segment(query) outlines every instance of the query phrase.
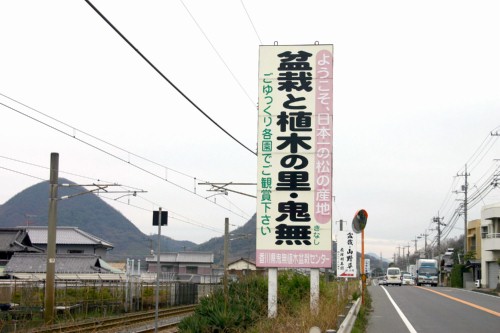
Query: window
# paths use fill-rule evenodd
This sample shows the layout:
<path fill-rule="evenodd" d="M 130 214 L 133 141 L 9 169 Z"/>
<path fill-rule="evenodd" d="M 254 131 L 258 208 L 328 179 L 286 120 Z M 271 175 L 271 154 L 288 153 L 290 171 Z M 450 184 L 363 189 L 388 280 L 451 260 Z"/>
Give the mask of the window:
<path fill-rule="evenodd" d="M 487 237 L 488 231 L 488 226 L 482 226 L 481 229 L 481 236 L 483 239 Z"/>
<path fill-rule="evenodd" d="M 198 274 L 198 267 L 196 266 L 187 266 L 186 269 L 186 273 L 189 274 Z"/>
<path fill-rule="evenodd" d="M 161 271 L 164 272 L 174 272 L 174 268 L 173 265 L 161 265 Z"/>
<path fill-rule="evenodd" d="M 67 250 L 67 253 L 72 254 L 81 254 L 85 252 L 82 250 Z"/>

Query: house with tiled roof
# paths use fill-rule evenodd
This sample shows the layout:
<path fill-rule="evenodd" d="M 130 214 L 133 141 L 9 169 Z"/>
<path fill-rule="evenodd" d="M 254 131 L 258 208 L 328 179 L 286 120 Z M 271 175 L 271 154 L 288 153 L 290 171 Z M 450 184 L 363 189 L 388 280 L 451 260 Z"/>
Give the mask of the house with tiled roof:
<path fill-rule="evenodd" d="M 268 271 L 265 269 L 261 269 L 256 267 L 255 261 L 245 258 L 240 258 L 233 261 L 228 264 L 228 274 L 236 276 L 241 276 L 261 274 L 262 275 Z"/>
<path fill-rule="evenodd" d="M 31 240 L 28 234 L 25 230 L 14 228 L 0 228 L 0 267 L 4 267 L 13 255 L 13 254 L 17 252 L 32 253 L 38 253 L 43 252 L 43 250 L 33 245 Z"/>
<path fill-rule="evenodd" d="M 89 254 L 57 254 L 55 262 L 55 280 L 70 280 L 74 281 L 81 280 L 89 280 L 116 281 L 125 280 L 125 272 L 119 271 L 112 267 L 102 259 L 95 255 Z M 5 267 L 4 274 L 16 279 L 29 280 L 37 280 L 42 281 L 46 279 L 46 263 L 47 257 L 45 253 L 23 253 L 17 252 L 11 258 Z"/>
<path fill-rule="evenodd" d="M 91 254 L 102 258 L 106 257 L 107 252 L 113 249 L 113 245 L 110 243 L 82 230 L 77 227 L 63 226 L 58 226 L 56 233 L 56 254 Z M 45 251 L 47 247 L 48 231 L 48 227 L 44 226 L 31 226 L 27 227 L 17 227 L 21 230 L 26 230 L 32 242 L 35 246 L 44 250 Z"/>
<path fill-rule="evenodd" d="M 165 253 L 161 253 L 159 257 L 160 261 L 160 266 L 159 270 L 161 279 L 166 280 L 181 280 L 194 282 L 211 281 L 213 273 L 214 254 L 209 252 L 169 252 Z M 146 257 L 147 269 L 147 273 L 156 273 L 158 270 L 157 262 L 158 258 L 156 254 L 151 255 L 153 256 Z"/>

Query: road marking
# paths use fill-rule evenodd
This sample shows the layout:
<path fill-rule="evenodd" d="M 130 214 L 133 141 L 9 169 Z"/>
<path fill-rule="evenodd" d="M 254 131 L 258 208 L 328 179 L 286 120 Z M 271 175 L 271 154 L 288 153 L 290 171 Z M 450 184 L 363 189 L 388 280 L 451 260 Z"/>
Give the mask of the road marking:
<path fill-rule="evenodd" d="M 500 317 L 500 312 L 497 312 L 487 308 L 462 300 L 451 296 L 428 288 L 420 287 L 417 286 L 417 288 L 423 289 L 437 294 L 441 296 L 446 297 L 453 300 L 464 304 L 472 307 L 486 312 L 494 315 L 498 317 Z"/>
<path fill-rule="evenodd" d="M 417 332 L 400 309 L 392 298 L 388 292 L 385 287 L 382 286 L 383 291 L 384 290 L 388 297 L 391 302 L 395 308 L 397 312 L 408 329 L 410 333 L 417 333 Z"/>

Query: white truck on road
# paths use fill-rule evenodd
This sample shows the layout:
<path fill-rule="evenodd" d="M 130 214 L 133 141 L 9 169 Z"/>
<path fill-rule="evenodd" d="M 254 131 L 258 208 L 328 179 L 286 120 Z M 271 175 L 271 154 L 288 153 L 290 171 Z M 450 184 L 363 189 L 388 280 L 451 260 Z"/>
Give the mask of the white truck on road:
<path fill-rule="evenodd" d="M 438 265 L 438 261 L 434 259 L 418 259 L 416 263 L 416 278 L 415 282 L 417 286 L 428 284 L 432 286 L 437 286 L 439 278 L 438 277 L 439 272 Z"/>

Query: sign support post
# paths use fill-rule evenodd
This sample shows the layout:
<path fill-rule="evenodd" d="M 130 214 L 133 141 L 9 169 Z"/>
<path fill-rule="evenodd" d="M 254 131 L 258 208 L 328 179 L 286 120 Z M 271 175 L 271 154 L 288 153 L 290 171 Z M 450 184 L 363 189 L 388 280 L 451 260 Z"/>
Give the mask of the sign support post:
<path fill-rule="evenodd" d="M 158 327 L 159 305 L 159 292 L 160 286 L 159 282 L 161 269 L 160 264 L 160 259 L 161 249 L 160 245 L 161 241 L 161 225 L 168 225 L 168 211 L 162 212 L 162 208 L 159 206 L 159 210 L 153 212 L 153 226 L 158 225 L 157 251 L 156 280 L 155 305 L 155 328 L 154 333 L 158 332 Z"/>
<path fill-rule="evenodd" d="M 277 314 L 277 291 L 278 287 L 277 276 L 277 268 L 269 268 L 268 271 L 268 318 L 276 318 Z"/>
<path fill-rule="evenodd" d="M 364 298 L 366 286 L 365 261 L 364 263 L 364 230 L 366 226 L 368 215 L 367 210 L 362 209 L 357 211 L 353 219 L 352 224 L 352 228 L 355 233 L 361 233 L 362 250 L 361 253 L 361 265 L 362 294 L 361 292 L 362 300 L 362 304 L 364 304 Z"/>

